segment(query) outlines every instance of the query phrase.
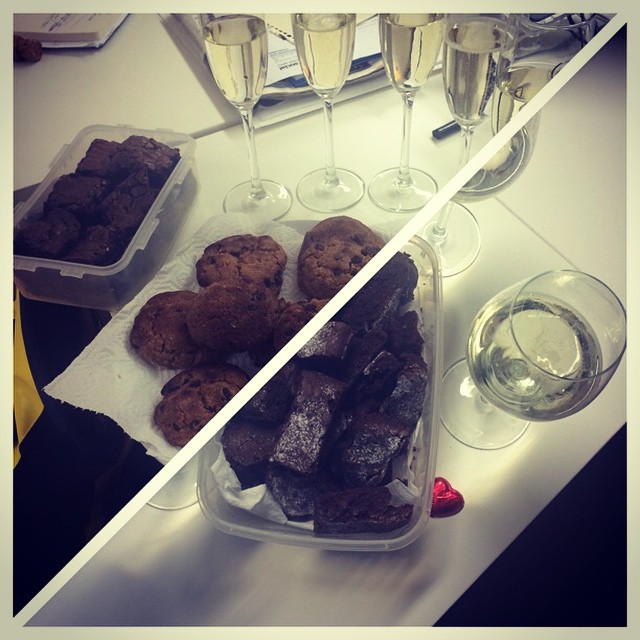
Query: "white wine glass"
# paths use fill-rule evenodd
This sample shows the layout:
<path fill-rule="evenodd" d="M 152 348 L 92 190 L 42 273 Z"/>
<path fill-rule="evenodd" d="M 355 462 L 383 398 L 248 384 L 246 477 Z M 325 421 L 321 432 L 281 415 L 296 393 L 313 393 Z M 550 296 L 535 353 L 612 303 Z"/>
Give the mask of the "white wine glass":
<path fill-rule="evenodd" d="M 443 45 L 443 80 L 445 95 L 450 112 L 460 127 L 463 143 L 459 167 L 466 165 L 470 157 L 472 137 L 476 127 L 488 117 L 487 109 L 503 69 L 507 67 L 514 52 L 516 30 L 514 18 L 506 14 L 454 14 L 447 16 L 444 28 Z M 443 276 L 455 275 L 469 267 L 477 257 L 480 247 L 480 234 L 477 222 L 471 212 L 454 199 L 444 206 L 425 230 L 425 237 L 436 251 L 440 259 Z"/>
<path fill-rule="evenodd" d="M 358 175 L 348 169 L 336 168 L 334 154 L 333 113 L 333 100 L 344 84 L 351 66 L 355 40 L 356 14 L 295 14 L 291 15 L 293 35 L 297 53 L 305 79 L 316 95 L 322 99 L 325 134 L 325 167 L 311 172 L 302 178 L 297 188 L 298 199 L 306 207 L 312 210 L 325 213 L 342 211 L 355 205 L 364 195 L 364 182 Z"/>
<path fill-rule="evenodd" d="M 288 189 L 277 181 L 261 179 L 257 158 L 254 135 L 253 108 L 262 95 L 266 78 L 268 59 L 267 28 L 265 22 L 260 16 L 245 14 L 199 14 L 208 62 L 215 81 L 223 95 L 240 113 L 249 156 L 250 180 L 237 185 L 229 191 L 224 200 L 223 207 L 226 213 L 238 212 L 263 214 L 274 220 L 281 218 L 288 212 L 292 204 L 292 196 Z"/>
<path fill-rule="evenodd" d="M 580 411 L 596 398 L 613 376 L 626 350 L 626 310 L 616 294 L 605 284 L 593 276 L 575 270 L 557 270 L 544 273 L 510 286 L 490 299 L 479 311 L 472 322 L 465 357 L 448 369 L 443 379 L 441 402 L 441 418 L 447 430 L 461 442 L 478 449 L 497 449 L 512 444 L 526 431 L 530 421 L 539 422 L 561 419 Z"/>
<path fill-rule="evenodd" d="M 438 189 L 435 180 L 427 173 L 410 166 L 410 136 L 413 105 L 417 92 L 425 85 L 434 66 L 441 48 L 444 14 L 426 13 L 422 14 L 379 14 L 379 35 L 383 62 L 387 76 L 394 89 L 400 93 L 403 101 L 403 120 L 400 162 L 399 167 L 384 170 L 376 175 L 369 184 L 368 191 L 371 200 L 380 208 L 395 212 L 412 212 L 421 209 Z"/>

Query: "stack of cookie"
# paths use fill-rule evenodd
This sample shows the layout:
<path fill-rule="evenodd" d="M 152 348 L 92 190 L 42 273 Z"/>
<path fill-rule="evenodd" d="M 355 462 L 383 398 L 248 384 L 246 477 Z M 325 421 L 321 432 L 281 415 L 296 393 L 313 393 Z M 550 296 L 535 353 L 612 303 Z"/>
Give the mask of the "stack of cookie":
<path fill-rule="evenodd" d="M 301 300 L 285 301 L 280 295 L 288 257 L 284 249 L 271 236 L 246 234 L 229 236 L 207 246 L 194 266 L 196 280 L 200 288 L 197 292 L 186 290 L 161 292 L 151 297 L 136 315 L 130 334 L 130 344 L 136 355 L 152 366 L 197 372 L 188 385 L 189 392 L 172 380 L 161 390 L 162 399 L 155 412 L 154 422 L 171 445 L 182 446 L 225 404 L 211 401 L 211 394 L 229 400 L 248 379 L 248 374 L 227 361 L 232 354 L 248 353 L 257 366 L 261 366 L 303 326 L 349 278 L 357 272 L 383 244 L 383 240 L 360 222 L 343 216 L 320 223 L 306 234 L 298 258 L 298 278 L 300 289 L 310 297 Z M 232 386 L 215 379 L 214 370 L 220 372 L 224 379 L 230 369 L 234 370 Z"/>

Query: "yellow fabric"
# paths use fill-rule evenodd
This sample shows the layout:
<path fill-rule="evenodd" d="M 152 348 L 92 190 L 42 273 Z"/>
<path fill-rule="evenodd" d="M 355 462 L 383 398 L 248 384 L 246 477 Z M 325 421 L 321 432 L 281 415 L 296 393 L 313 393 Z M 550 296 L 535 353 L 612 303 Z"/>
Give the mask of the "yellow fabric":
<path fill-rule="evenodd" d="M 43 411 L 43 405 L 30 370 L 22 333 L 19 295 L 17 291 L 14 300 L 14 415 L 17 434 L 17 441 L 14 445 L 14 469 L 20 458 L 19 446 L 25 436 Z"/>

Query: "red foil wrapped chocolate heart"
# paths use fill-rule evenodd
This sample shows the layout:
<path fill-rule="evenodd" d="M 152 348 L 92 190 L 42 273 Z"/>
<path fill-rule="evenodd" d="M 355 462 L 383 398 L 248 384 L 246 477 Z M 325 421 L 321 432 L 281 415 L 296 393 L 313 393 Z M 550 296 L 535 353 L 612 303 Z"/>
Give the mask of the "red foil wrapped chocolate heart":
<path fill-rule="evenodd" d="M 464 506 L 464 499 L 461 493 L 452 487 L 450 483 L 445 479 L 441 477 L 436 477 L 434 482 L 432 508 L 431 513 L 431 517 L 448 517 L 456 514 L 460 512 Z"/>

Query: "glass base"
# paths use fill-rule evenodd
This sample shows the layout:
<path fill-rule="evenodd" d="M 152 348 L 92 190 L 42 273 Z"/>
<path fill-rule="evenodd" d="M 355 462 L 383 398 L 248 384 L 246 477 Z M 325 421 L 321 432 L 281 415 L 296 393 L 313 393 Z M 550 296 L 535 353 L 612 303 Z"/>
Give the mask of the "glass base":
<path fill-rule="evenodd" d="M 323 213 L 330 213 L 342 211 L 355 205 L 364 196 L 364 182 L 359 176 L 348 170 L 338 168 L 335 170 L 338 182 L 334 185 L 327 182 L 325 169 L 318 169 L 304 176 L 297 187 L 297 196 L 302 205 L 311 210 Z"/>
<path fill-rule="evenodd" d="M 437 235 L 435 221 L 431 222 L 424 230 L 423 235 L 435 251 L 439 259 L 442 275 L 444 277 L 458 274 L 468 268 L 475 260 L 479 253 L 481 241 L 478 223 L 472 213 L 465 206 L 452 202 L 444 206 L 452 206 L 446 226 L 446 231 L 444 235 Z"/>
<path fill-rule="evenodd" d="M 470 377 L 465 359 L 454 363 L 444 374 L 441 392 L 441 403 L 440 407 L 441 419 L 447 431 L 462 443 L 473 448 L 487 450 L 503 448 L 513 443 L 521 437 L 528 427 L 529 422 L 515 417 L 493 406 L 481 396 Z"/>
<path fill-rule="evenodd" d="M 175 510 L 194 505 L 198 501 L 197 494 L 198 454 L 189 460 L 174 476 L 170 478 L 163 488 L 158 491 L 146 504 L 159 509 L 168 510 Z"/>
<path fill-rule="evenodd" d="M 407 184 L 401 184 L 399 178 L 399 168 L 391 168 L 378 173 L 369 184 L 368 191 L 370 198 L 375 205 L 385 210 L 395 212 L 413 212 L 422 209 L 437 190 L 437 186 L 435 180 L 425 172 L 413 168 L 409 170 L 410 180 Z"/>
<path fill-rule="evenodd" d="M 273 220 L 277 220 L 283 217 L 291 208 L 293 199 L 289 190 L 280 183 L 270 180 L 260 180 L 263 188 L 263 194 L 257 195 L 253 192 L 251 182 L 247 181 L 236 186 L 229 191 L 224 200 L 223 206 L 225 213 L 235 213 L 260 214 Z"/>

